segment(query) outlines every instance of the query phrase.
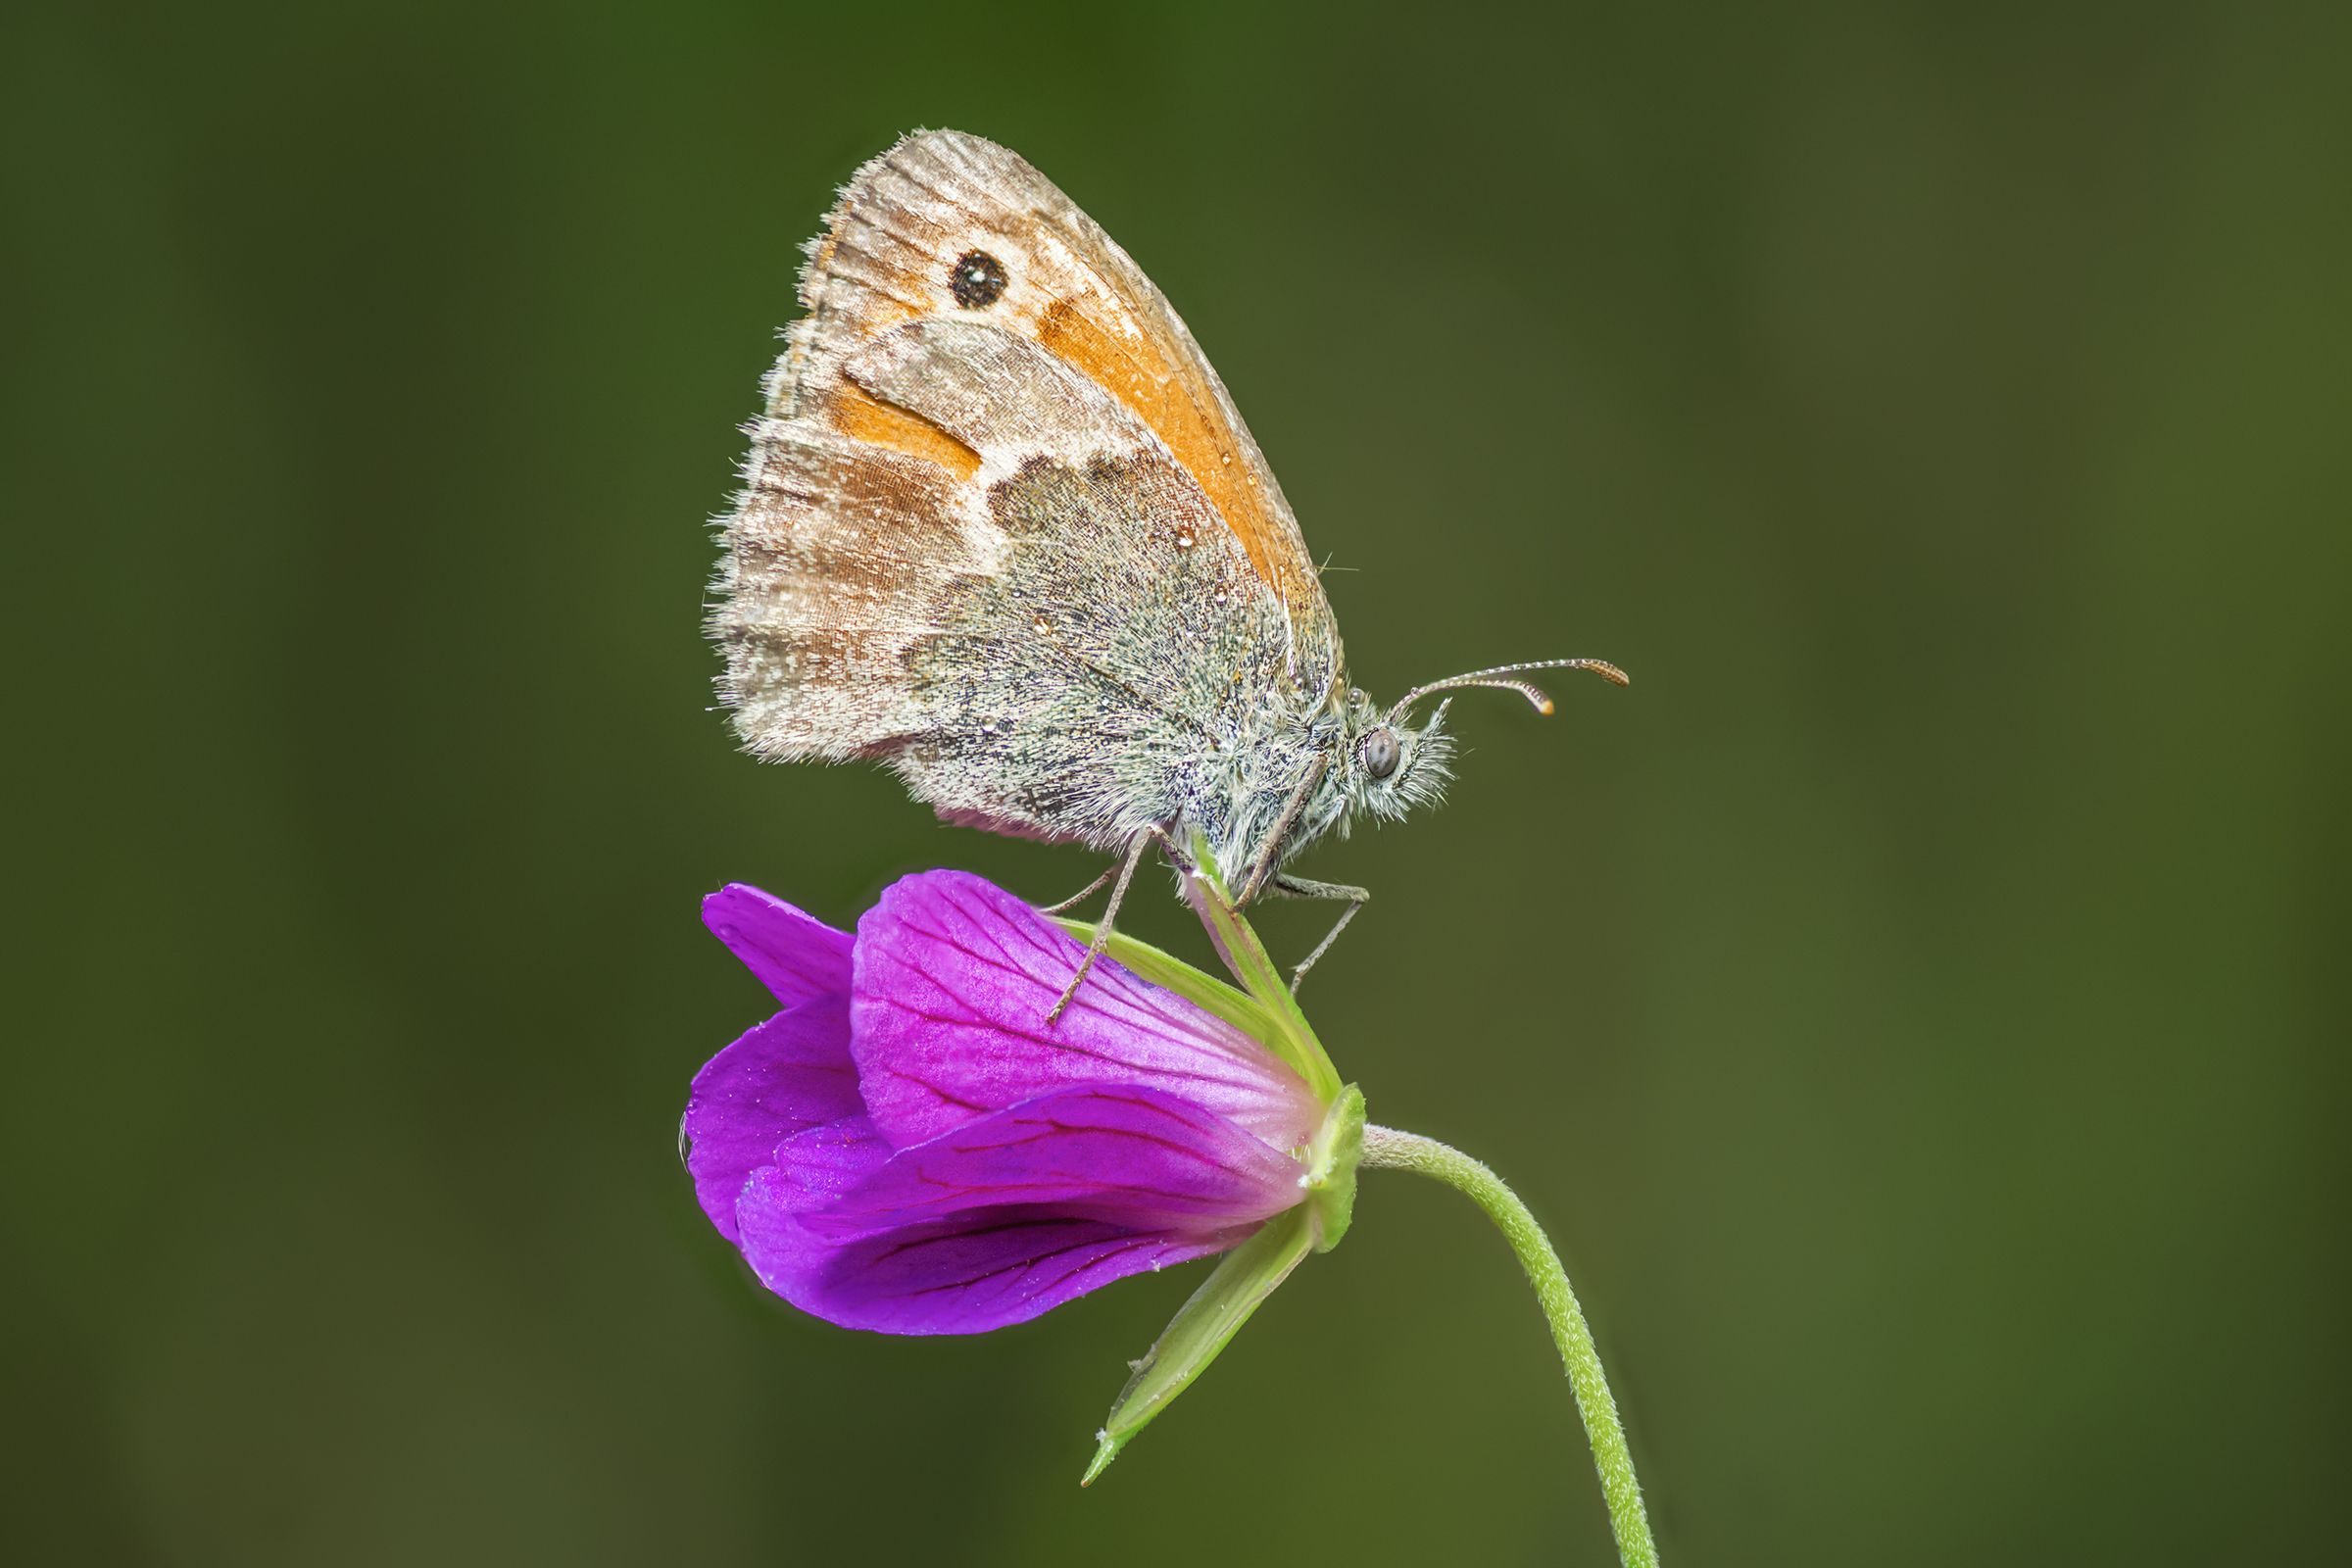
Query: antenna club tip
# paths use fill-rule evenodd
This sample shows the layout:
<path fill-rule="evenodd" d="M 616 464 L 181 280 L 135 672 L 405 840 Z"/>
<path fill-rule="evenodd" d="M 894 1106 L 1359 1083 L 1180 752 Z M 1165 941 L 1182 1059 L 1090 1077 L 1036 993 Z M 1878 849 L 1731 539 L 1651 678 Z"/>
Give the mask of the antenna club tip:
<path fill-rule="evenodd" d="M 1556 710 L 1556 706 L 1553 701 L 1546 697 L 1536 705 L 1538 712 L 1544 716 L 1551 716 Z"/>
<path fill-rule="evenodd" d="M 1612 683 L 1622 687 L 1630 686 L 1630 675 L 1619 667 L 1605 662 L 1595 662 L 1595 670 Z"/>

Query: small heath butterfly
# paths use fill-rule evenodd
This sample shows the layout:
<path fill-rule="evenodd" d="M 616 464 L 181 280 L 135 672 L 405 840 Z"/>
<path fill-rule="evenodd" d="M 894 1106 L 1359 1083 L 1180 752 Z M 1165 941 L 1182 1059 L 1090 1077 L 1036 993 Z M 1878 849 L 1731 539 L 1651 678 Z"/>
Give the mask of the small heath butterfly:
<path fill-rule="evenodd" d="M 1448 775 L 1444 703 L 1416 725 L 1415 704 L 1464 685 L 1512 688 L 1548 713 L 1550 699 L 1516 676 L 1538 668 L 1586 668 L 1623 685 L 1624 674 L 1599 660 L 1557 660 L 1480 670 L 1418 688 L 1385 709 L 1347 682 L 1338 626 L 1292 511 L 1222 385 L 1168 301 L 1110 238 L 1024 159 L 980 137 L 938 130 L 913 134 L 858 171 L 808 253 L 786 351 L 771 371 L 725 539 L 709 628 L 727 655 L 719 689 L 748 751 L 769 760 L 882 760 L 946 820 L 1112 853 L 1117 884 L 1096 939 L 1099 954 L 1137 864 L 1154 842 L 1182 863 L 1203 842 L 1240 906 L 1264 894 L 1347 900 L 1349 907 L 1298 972 L 1304 974 L 1369 894 L 1288 871 L 1299 850 L 1361 814 L 1393 819 L 1439 796 Z"/>

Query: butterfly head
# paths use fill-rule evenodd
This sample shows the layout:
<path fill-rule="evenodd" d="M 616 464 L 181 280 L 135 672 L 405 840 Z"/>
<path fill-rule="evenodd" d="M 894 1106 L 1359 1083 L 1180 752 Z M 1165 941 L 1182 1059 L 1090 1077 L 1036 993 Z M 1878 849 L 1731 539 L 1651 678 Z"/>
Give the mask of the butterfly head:
<path fill-rule="evenodd" d="M 1237 781 L 1210 834 L 1210 848 L 1219 864 L 1258 868 L 1244 879 L 1245 888 L 1331 831 L 1344 837 L 1360 814 L 1384 821 L 1400 819 L 1415 808 L 1439 802 L 1450 777 L 1454 743 L 1444 727 L 1451 699 L 1442 701 L 1424 721 L 1414 722 L 1414 705 L 1435 693 L 1476 685 L 1517 690 L 1543 712 L 1552 711 L 1551 701 L 1540 689 L 1510 676 L 1535 668 L 1589 668 L 1621 685 L 1628 682 L 1622 672 L 1598 660 L 1563 660 L 1476 671 L 1417 688 L 1384 710 L 1359 689 L 1342 687 L 1294 741 L 1284 756 L 1312 770 L 1303 788 L 1286 767 L 1255 771 Z"/>
<path fill-rule="evenodd" d="M 1399 818 L 1414 807 L 1438 801 L 1449 779 L 1453 742 L 1443 729 L 1449 699 L 1441 701 L 1426 722 L 1416 727 L 1409 721 L 1414 705 L 1433 694 L 1468 687 L 1492 687 L 1519 692 L 1542 713 L 1553 712 L 1553 701 L 1542 690 L 1517 676 L 1529 671 L 1547 668 L 1588 669 L 1623 686 L 1629 678 L 1614 665 L 1598 660 L 1579 659 L 1538 662 L 1478 670 L 1416 688 L 1384 712 L 1359 691 L 1349 691 L 1345 708 L 1347 746 L 1338 780 L 1349 816 L 1361 811 L 1385 820 Z"/>
<path fill-rule="evenodd" d="M 1448 703 L 1441 702 L 1424 723 L 1412 724 L 1406 704 L 1383 710 L 1361 690 L 1348 691 L 1343 711 L 1343 743 L 1332 780 L 1347 817 L 1365 812 L 1381 820 L 1397 820 L 1415 807 L 1437 803 L 1450 779 L 1453 743 L 1443 727 Z"/>

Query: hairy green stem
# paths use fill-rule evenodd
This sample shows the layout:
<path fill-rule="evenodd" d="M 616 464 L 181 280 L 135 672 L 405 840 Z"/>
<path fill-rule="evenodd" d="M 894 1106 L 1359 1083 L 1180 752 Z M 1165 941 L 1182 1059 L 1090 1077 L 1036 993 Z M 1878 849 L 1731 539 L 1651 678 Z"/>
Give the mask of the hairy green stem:
<path fill-rule="evenodd" d="M 1484 1163 L 1433 1139 L 1382 1127 L 1366 1126 L 1363 1136 L 1362 1167 L 1410 1170 L 1451 1185 L 1480 1205 L 1502 1233 L 1534 1288 L 1563 1360 L 1591 1446 L 1622 1562 L 1629 1568 L 1656 1568 L 1658 1561 L 1625 1435 L 1592 1338 L 1557 1253 L 1530 1211 L 1505 1183 Z"/>

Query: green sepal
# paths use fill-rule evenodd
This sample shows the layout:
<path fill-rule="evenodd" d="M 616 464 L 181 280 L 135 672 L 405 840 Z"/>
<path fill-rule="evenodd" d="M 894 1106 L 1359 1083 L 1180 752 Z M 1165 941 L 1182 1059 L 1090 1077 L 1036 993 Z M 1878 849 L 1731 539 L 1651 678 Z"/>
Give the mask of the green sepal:
<path fill-rule="evenodd" d="M 1310 1193 L 1305 1206 L 1315 1231 L 1314 1251 L 1327 1252 L 1337 1246 L 1350 1225 L 1357 1185 L 1356 1172 L 1362 1154 L 1365 1119 L 1364 1098 L 1358 1086 L 1348 1085 L 1333 1103 L 1307 1152 L 1308 1172 L 1301 1182 Z"/>
<path fill-rule="evenodd" d="M 1235 907 L 1206 841 L 1197 838 L 1194 845 L 1194 867 L 1183 879 L 1184 892 L 1206 927 L 1219 954 L 1249 995 L 1265 1009 L 1287 1041 L 1287 1046 L 1271 1046 L 1298 1069 L 1319 1101 L 1329 1105 L 1341 1091 L 1342 1080 L 1299 1006 L 1282 973 L 1249 924 Z"/>
<path fill-rule="evenodd" d="M 1299 1204 L 1269 1219 L 1250 1239 L 1223 1257 L 1208 1278 L 1183 1305 L 1130 1378 L 1098 1435 L 1098 1447 L 1080 1482 L 1090 1486 L 1129 1442 L 1205 1369 L 1249 1317 L 1314 1248 L 1317 1228 L 1307 1204 Z"/>

